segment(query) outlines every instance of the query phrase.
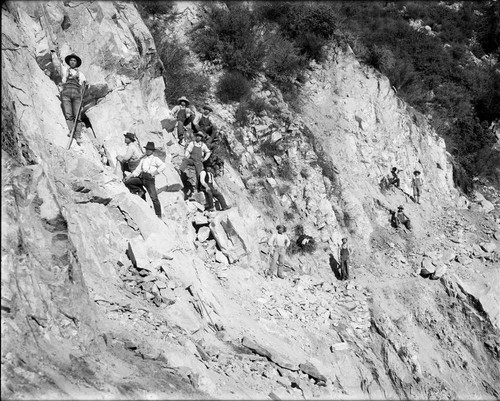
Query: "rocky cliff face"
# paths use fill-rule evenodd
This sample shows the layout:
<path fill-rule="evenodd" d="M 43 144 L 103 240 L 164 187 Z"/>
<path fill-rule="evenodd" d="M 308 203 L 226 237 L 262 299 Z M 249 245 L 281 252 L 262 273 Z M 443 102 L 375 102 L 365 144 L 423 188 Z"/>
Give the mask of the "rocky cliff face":
<path fill-rule="evenodd" d="M 492 205 L 479 200 L 469 212 L 467 202 L 453 187 L 452 172 L 443 143 L 430 129 L 423 118 L 404 105 L 392 91 L 387 80 L 360 66 L 348 49 L 333 51 L 325 64 L 311 66 L 305 87 L 302 113 L 291 112 L 276 89 L 255 90 L 281 107 L 289 122 L 283 125 L 267 116 L 253 116 L 254 129 L 233 129 L 234 106 L 220 105 L 212 95 L 214 117 L 239 161 L 238 167 L 226 162 L 225 175 L 218 180 L 223 193 L 234 207 L 215 216 L 204 213 L 203 200 L 185 202 L 177 172 L 183 151 L 163 123 L 170 118 L 159 61 L 152 38 L 131 2 L 9 2 L 2 9 L 2 397 L 91 398 L 197 398 L 201 397 L 272 398 L 498 398 L 499 364 L 498 256 L 500 228 Z M 158 220 L 148 202 L 130 194 L 115 173 L 114 157 L 124 151 L 123 131 L 135 131 L 142 145 L 153 140 L 169 168 L 157 181 L 164 218 Z M 58 77 L 51 64 L 51 49 L 63 57 L 73 51 L 81 56 L 89 84 L 83 145 L 66 151 L 67 131 L 56 87 Z M 315 253 L 289 255 L 286 281 L 266 280 L 262 275 L 270 260 L 265 242 L 276 223 L 285 221 L 289 229 L 300 223 L 319 243 Z M 352 282 L 346 284 L 336 280 L 336 244 L 347 234 L 355 250 Z M 388 211 L 403 203 L 415 226 L 413 233 L 397 232 L 389 226 Z M 408 183 L 413 169 L 423 170 L 426 187 L 420 207 L 410 201 Z M 402 191 L 381 191 L 379 183 L 393 165 L 402 168 Z M 440 280 L 425 280 L 417 275 L 422 265 L 436 272 Z M 188 5 L 184 16 L 195 17 L 196 5 Z M 266 143 L 278 151 L 273 155 L 265 152 Z"/>

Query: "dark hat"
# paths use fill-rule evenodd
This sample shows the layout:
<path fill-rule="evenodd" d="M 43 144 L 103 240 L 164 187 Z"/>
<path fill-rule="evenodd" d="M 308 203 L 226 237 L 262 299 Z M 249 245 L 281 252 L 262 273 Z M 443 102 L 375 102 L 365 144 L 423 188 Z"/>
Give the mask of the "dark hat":
<path fill-rule="evenodd" d="M 209 112 L 213 112 L 213 110 L 209 105 L 205 105 L 201 108 L 204 109 L 205 109 L 209 111 Z"/>
<path fill-rule="evenodd" d="M 392 171 L 396 171 L 397 169 L 397 167 L 394 167 L 390 170 Z"/>
<path fill-rule="evenodd" d="M 421 172 L 417 170 L 415 170 L 413 174 L 416 175 L 422 174 L 421 173 Z"/>
<path fill-rule="evenodd" d="M 203 139 L 205 136 L 205 135 L 203 131 L 197 131 L 195 134 L 195 136 L 201 136 Z"/>
<path fill-rule="evenodd" d="M 283 225 L 280 224 L 276 226 L 277 231 L 280 227 L 283 228 L 284 232 L 286 232 L 286 227 Z"/>
<path fill-rule="evenodd" d="M 182 96 L 182 98 L 181 96 L 178 100 L 179 105 L 181 101 L 187 102 L 185 103 L 188 104 L 190 103 L 188 99 L 184 96 Z"/>
<path fill-rule="evenodd" d="M 134 134 L 130 132 L 128 132 L 124 134 L 124 136 L 132 141 L 135 141 L 136 139 Z"/>
<path fill-rule="evenodd" d="M 74 54 L 71 54 L 65 57 L 65 63 L 69 65 L 69 61 L 72 57 L 73 58 L 77 61 L 76 69 L 77 68 L 82 64 L 81 58 Z"/>
<path fill-rule="evenodd" d="M 153 150 L 153 151 L 155 150 L 155 146 L 154 142 L 148 142 L 146 146 L 144 148 L 147 150 Z"/>
<path fill-rule="evenodd" d="M 398 206 L 398 210 L 402 210 L 405 208 L 402 206 Z"/>

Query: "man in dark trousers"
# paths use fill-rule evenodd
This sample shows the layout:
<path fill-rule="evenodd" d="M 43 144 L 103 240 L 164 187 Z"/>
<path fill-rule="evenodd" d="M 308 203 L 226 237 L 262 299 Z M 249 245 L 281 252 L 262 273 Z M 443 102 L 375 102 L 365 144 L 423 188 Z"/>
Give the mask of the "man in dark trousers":
<path fill-rule="evenodd" d="M 161 219 L 161 206 L 157 194 L 155 183 L 155 176 L 159 174 L 165 170 L 166 166 L 159 158 L 153 155 L 155 148 L 154 142 L 148 142 L 145 147 L 146 153 L 135 170 L 131 173 L 129 177 L 123 181 L 131 193 L 139 195 L 142 199 L 146 200 L 144 188 L 146 189 L 152 201 L 156 215 Z"/>
<path fill-rule="evenodd" d="M 398 188 L 400 187 L 400 179 L 398 175 L 398 173 L 402 171 L 403 170 L 400 170 L 395 167 L 394 166 L 391 170 L 391 174 L 392 176 L 389 180 L 389 184 L 391 184 Z"/>
<path fill-rule="evenodd" d="M 127 152 L 123 155 L 117 155 L 116 159 L 120 163 L 122 172 L 125 177 L 125 172 L 133 172 L 138 166 L 143 155 L 136 143 L 136 136 L 132 133 L 128 132 L 124 134 L 124 140 L 127 146 Z"/>
<path fill-rule="evenodd" d="M 350 247 L 347 242 L 349 240 L 346 238 L 342 238 L 342 244 L 340 244 L 338 253 L 338 257 L 340 262 L 341 268 L 341 280 L 348 280 L 349 278 L 349 261 L 351 254 L 352 256 L 352 251 Z"/>
<path fill-rule="evenodd" d="M 392 219 L 392 223 L 394 227 L 399 228 L 401 224 L 405 226 L 408 230 L 412 231 L 411 222 L 409 218 L 404 212 L 404 208 L 403 206 L 399 206 L 397 212 L 393 214 Z"/>
<path fill-rule="evenodd" d="M 216 210 L 215 209 L 213 200 L 214 196 L 218 201 L 220 205 L 222 211 L 229 209 L 225 200 L 223 196 L 214 186 L 214 168 L 211 166 L 207 166 L 205 170 L 200 173 L 199 181 L 201 185 L 201 188 L 205 195 L 207 199 L 208 207 L 208 211 L 212 212 Z"/>
<path fill-rule="evenodd" d="M 199 181 L 199 177 L 203 169 L 203 164 L 210 156 L 211 152 L 207 146 L 202 140 L 205 134 L 202 131 L 198 131 L 195 135 L 195 141 L 191 141 L 186 148 L 185 152 L 185 156 L 179 168 L 180 174 L 184 182 L 185 178 L 185 171 L 188 166 L 193 165 L 196 171 L 196 180 Z M 196 190 L 200 187 L 197 181 L 195 187 Z"/>
<path fill-rule="evenodd" d="M 52 52 L 52 58 L 54 65 L 60 69 L 62 81 L 58 86 L 61 93 L 61 98 L 64 114 L 69 131 L 72 131 L 76 123 L 74 137 L 78 145 L 82 144 L 81 133 L 81 116 L 77 116 L 82 100 L 82 92 L 87 84 L 84 74 L 78 69 L 82 63 L 82 59 L 75 54 L 71 54 L 65 57 L 65 61 L 68 67 L 61 64 L 55 52 Z"/>
<path fill-rule="evenodd" d="M 176 125 L 178 141 L 179 145 L 184 145 L 184 139 L 185 125 L 189 124 L 191 120 L 192 114 L 191 110 L 187 107 L 190 103 L 188 99 L 184 96 L 178 99 L 178 105 L 172 109 L 172 114 L 177 121 Z"/>
<path fill-rule="evenodd" d="M 414 176 L 412 179 L 412 185 L 414 201 L 418 204 L 420 204 L 420 196 L 422 191 L 423 181 L 420 175 L 421 175 L 420 171 L 416 170 L 415 172 L 414 170 Z"/>
<path fill-rule="evenodd" d="M 203 131 L 208 139 L 212 135 L 214 127 L 208 115 L 214 110 L 208 105 L 204 105 L 202 108 L 202 113 L 196 115 L 192 124 L 193 128 L 193 132 L 196 133 L 199 131 Z"/>

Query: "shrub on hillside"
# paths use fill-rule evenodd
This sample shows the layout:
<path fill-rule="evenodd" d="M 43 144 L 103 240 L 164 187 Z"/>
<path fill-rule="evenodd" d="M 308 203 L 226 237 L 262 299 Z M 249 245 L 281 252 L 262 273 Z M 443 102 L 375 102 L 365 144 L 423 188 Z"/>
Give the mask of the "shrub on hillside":
<path fill-rule="evenodd" d="M 216 91 L 218 97 L 222 102 L 227 103 L 233 101 L 239 101 L 250 93 L 251 87 L 250 83 L 240 72 L 236 71 L 231 71 L 224 73 L 217 84 Z"/>
<path fill-rule="evenodd" d="M 295 172 L 291 163 L 288 159 L 283 159 L 277 170 L 277 175 L 281 178 L 285 180 L 292 181 L 295 177 Z"/>
<path fill-rule="evenodd" d="M 162 73 L 165 83 L 165 93 L 167 101 L 172 104 L 176 104 L 179 97 L 185 96 L 191 100 L 202 99 L 209 88 L 208 80 L 200 73 L 188 67 L 189 61 L 189 51 L 174 38 L 165 38 L 164 30 L 161 27 L 161 25 L 155 24 L 150 29 L 157 48 L 157 53 L 164 67 Z"/>
<path fill-rule="evenodd" d="M 270 157 L 278 156 L 282 154 L 283 153 L 281 148 L 276 142 L 264 141 L 260 146 L 260 151 L 266 155 Z"/>
<path fill-rule="evenodd" d="M 262 48 L 262 39 L 259 33 L 260 26 L 255 20 L 252 13 L 242 4 L 233 4 L 228 9 L 215 5 L 206 5 L 207 12 L 193 29 L 191 36 L 193 49 L 204 59 L 213 61 L 220 60 L 226 69 L 238 71 L 250 79 L 262 69 L 265 53 Z"/>
<path fill-rule="evenodd" d="M 135 1 L 135 5 L 142 16 L 150 16 L 163 15 L 171 13 L 174 7 L 174 2 L 166 1 L 143 0 L 139 1 Z"/>
<path fill-rule="evenodd" d="M 235 122 L 239 124 L 239 126 L 243 126 L 247 125 L 250 121 L 249 116 L 247 104 L 244 102 L 240 102 L 235 112 Z"/>
<path fill-rule="evenodd" d="M 382 72 L 382 73 L 386 74 L 390 71 L 395 67 L 396 61 L 395 57 L 392 51 L 388 47 L 384 46 L 373 45 L 369 53 L 367 62 L 375 68 Z"/>
<path fill-rule="evenodd" d="M 331 4 L 310 2 L 306 3 L 280 2 L 258 2 L 255 7 L 257 16 L 261 20 L 273 22 L 277 24 L 285 36 L 295 41 L 296 45 L 299 49 L 301 54 L 305 55 L 309 59 L 314 59 L 319 62 L 323 57 L 322 48 L 328 40 L 332 38 L 337 27 L 338 19 L 335 9 Z"/>
<path fill-rule="evenodd" d="M 295 79 L 304 62 L 304 58 L 299 55 L 299 50 L 295 44 L 278 34 L 273 34 L 266 43 L 267 51 L 266 50 L 267 56 L 265 61 L 264 70 L 269 77 L 275 81 L 280 82 L 288 81 L 292 79 Z"/>

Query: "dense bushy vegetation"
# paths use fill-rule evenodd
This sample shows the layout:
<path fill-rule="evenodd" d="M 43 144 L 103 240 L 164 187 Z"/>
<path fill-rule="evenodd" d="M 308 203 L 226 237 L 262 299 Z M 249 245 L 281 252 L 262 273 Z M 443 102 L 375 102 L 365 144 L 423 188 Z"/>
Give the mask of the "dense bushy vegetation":
<path fill-rule="evenodd" d="M 237 71 L 229 71 L 224 73 L 220 79 L 217 84 L 216 92 L 218 97 L 222 102 L 227 103 L 231 101 L 240 101 L 243 97 L 248 96 L 251 90 L 251 86 L 250 83 L 241 72 Z"/>
<path fill-rule="evenodd" d="M 168 32 L 170 22 L 176 18 L 176 12 L 172 2 L 164 1 L 141 1 L 136 3 L 138 9 L 145 21 L 153 37 L 159 58 L 162 62 L 163 66 L 162 74 L 165 82 L 165 94 L 167 102 L 171 104 L 176 104 L 179 97 L 184 96 L 191 100 L 202 100 L 208 89 L 208 83 L 205 77 L 200 73 L 190 67 L 190 54 L 188 48 L 184 45 L 180 43 L 174 32 Z M 147 18 L 150 16 L 154 17 L 151 19 Z"/>
<path fill-rule="evenodd" d="M 477 151 L 494 140 L 488 128 L 491 122 L 500 117 L 500 75 L 498 67 L 500 28 L 499 24 L 500 4 L 496 2 L 463 2 L 461 7 L 448 6 L 442 2 L 400 2 L 394 3 L 376 2 L 340 3 L 331 4 L 345 20 L 339 23 L 339 30 L 343 32 L 359 58 L 387 75 L 399 95 L 418 110 L 433 117 L 433 124 L 439 134 L 446 138 L 452 152 L 470 175 L 475 173 Z M 420 20 L 421 29 L 412 28 L 409 23 Z M 479 62 L 478 58 L 489 55 L 490 62 Z"/>
<path fill-rule="evenodd" d="M 301 73 L 311 60 L 322 61 L 325 54 L 325 45 L 335 40 L 349 43 L 361 61 L 374 67 L 387 76 L 400 96 L 419 111 L 433 117 L 433 124 L 439 134 L 446 138 L 453 154 L 470 174 L 474 174 L 477 151 L 493 139 L 488 127 L 493 120 L 500 118 L 500 80 L 497 61 L 500 54 L 500 2 L 463 2 L 458 5 L 441 2 L 255 2 L 252 11 L 242 3 L 227 2 L 228 8 L 208 4 L 206 15 L 192 33 L 193 47 L 203 59 L 221 62 L 225 68 L 239 71 L 250 80 L 258 74 L 263 74 L 276 83 L 285 93 L 285 98 L 292 99 L 297 97 Z M 490 63 L 477 61 L 484 56 L 489 57 Z"/>
<path fill-rule="evenodd" d="M 246 87 L 257 75 L 264 75 L 281 89 L 285 100 L 297 102 L 304 71 L 312 60 L 320 62 L 325 58 L 327 45 L 348 43 L 362 62 L 372 66 L 387 76 L 398 95 L 420 112 L 432 116 L 432 123 L 439 134 L 446 138 L 451 151 L 469 174 L 476 174 L 477 151 L 494 140 L 488 128 L 493 120 L 500 119 L 500 76 L 498 62 L 500 55 L 500 2 L 491 0 L 479 2 L 434 2 L 412 1 L 390 2 L 270 2 L 233 2 L 204 4 L 205 13 L 190 34 L 192 48 L 201 58 L 222 65 L 227 72 L 219 86 L 219 95 L 227 101 L 248 102 L 248 94 L 237 95 L 238 87 L 234 81 L 228 86 L 229 77 L 241 74 L 242 87 Z M 154 13 L 164 6 L 163 2 L 148 2 L 148 8 Z M 247 120 L 246 105 L 239 108 L 239 120 L 242 124 Z"/>

